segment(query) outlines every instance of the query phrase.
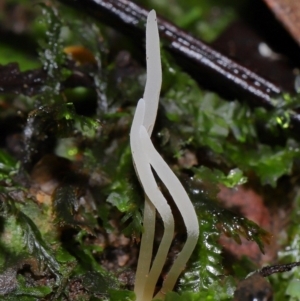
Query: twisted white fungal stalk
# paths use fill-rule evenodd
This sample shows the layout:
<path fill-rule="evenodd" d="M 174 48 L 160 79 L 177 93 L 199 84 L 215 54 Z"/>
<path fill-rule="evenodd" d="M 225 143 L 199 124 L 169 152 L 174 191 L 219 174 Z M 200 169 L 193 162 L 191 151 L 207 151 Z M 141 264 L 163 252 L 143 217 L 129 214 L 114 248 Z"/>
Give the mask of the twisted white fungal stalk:
<path fill-rule="evenodd" d="M 180 274 L 184 268 L 196 245 L 199 234 L 199 227 L 196 214 L 187 194 L 182 185 L 175 175 L 153 146 L 150 138 L 155 122 L 157 111 L 162 78 L 159 38 L 155 10 L 149 13 L 147 20 L 146 35 L 147 79 L 144 95 L 144 98 L 139 100 L 135 113 L 130 134 L 130 142 L 135 169 L 146 195 L 145 199 L 144 218 L 143 222 L 144 230 L 142 238 L 137 270 L 136 274 L 135 291 L 137 301 L 148 301 L 152 300 L 156 284 L 165 262 L 174 234 L 174 220 L 171 209 L 156 183 L 151 167 L 155 170 L 157 174 L 169 191 L 182 215 L 187 231 L 187 240 L 182 250 L 176 259 L 167 276 L 163 283 L 162 289 L 155 297 L 163 300 L 165 293 L 172 290 Z M 157 209 L 163 221 L 164 227 L 164 233 L 155 258 L 150 269 L 152 256 L 156 213 Z"/>

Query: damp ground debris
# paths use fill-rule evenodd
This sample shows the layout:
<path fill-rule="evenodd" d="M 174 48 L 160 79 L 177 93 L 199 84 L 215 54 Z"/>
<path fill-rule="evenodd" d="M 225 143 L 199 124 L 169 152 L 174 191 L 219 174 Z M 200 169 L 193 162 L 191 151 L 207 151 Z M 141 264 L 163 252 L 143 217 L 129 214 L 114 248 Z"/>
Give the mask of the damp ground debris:
<path fill-rule="evenodd" d="M 144 38 L 131 40 L 115 26 L 109 27 L 85 12 L 56 1 L 34 2 L 2 0 L 0 7 L 0 108 L 0 300 L 32 301 L 37 300 L 101 300 L 105 301 L 136 300 L 133 290 L 142 226 L 144 195 L 134 171 L 129 143 L 129 132 L 136 104 L 143 94 L 145 78 Z M 258 1 L 206 0 L 201 2 L 193 0 L 177 1 L 170 8 L 168 1 L 140 0 L 136 4 L 155 10 L 159 14 L 252 70 L 273 81 L 285 91 L 272 100 L 273 110 L 258 106 L 238 97 L 228 97 L 197 81 L 194 75 L 183 69 L 162 42 L 163 83 L 157 120 L 153 133 L 153 143 L 183 184 L 189 195 L 199 218 L 200 236 L 197 246 L 174 290 L 166 295 L 166 301 L 227 300 L 254 300 L 255 296 L 263 296 L 269 300 L 300 300 L 300 230 L 299 226 L 300 186 L 300 139 L 294 128 L 293 117 L 299 110 L 300 96 L 297 92 L 297 69 L 299 62 L 287 32 L 283 32 L 265 6 Z M 164 268 L 156 287 L 157 292 L 187 237 L 183 222 L 164 185 L 159 181 L 159 187 L 170 204 L 177 223 L 173 242 Z M 157 216 L 154 247 L 156 251 L 163 232 L 162 221 Z M 267 33 L 273 23 L 272 31 L 278 32 L 278 40 L 271 39 Z M 254 24 L 263 24 L 264 18 L 271 23 L 262 30 Z M 268 55 L 260 49 L 265 45 L 271 49 Z M 252 15 L 259 10 L 258 21 Z M 243 42 L 248 36 L 249 44 Z"/>

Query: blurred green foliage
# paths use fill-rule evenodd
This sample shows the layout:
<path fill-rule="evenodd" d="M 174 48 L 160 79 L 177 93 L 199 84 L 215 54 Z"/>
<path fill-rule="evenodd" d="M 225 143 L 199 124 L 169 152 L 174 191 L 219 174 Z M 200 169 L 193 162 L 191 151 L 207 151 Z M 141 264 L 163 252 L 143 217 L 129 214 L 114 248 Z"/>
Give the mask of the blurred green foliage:
<path fill-rule="evenodd" d="M 213 40 L 238 16 L 238 11 L 247 1 L 221 0 L 205 0 L 200 2 L 195 0 L 187 0 L 171 1 L 149 0 L 139 0 L 135 2 L 145 5 L 149 8 L 155 9 L 163 16 L 168 19 L 173 21 L 177 25 L 193 33 L 208 42 Z"/>
<path fill-rule="evenodd" d="M 19 185 L 13 180 L 14 176 L 18 174 L 20 166 L 19 162 L 18 162 L 4 150 L 0 149 L 0 181 L 2 184 L 0 187 L 0 192 L 5 192 L 9 190 L 10 189 L 12 189 Z"/>

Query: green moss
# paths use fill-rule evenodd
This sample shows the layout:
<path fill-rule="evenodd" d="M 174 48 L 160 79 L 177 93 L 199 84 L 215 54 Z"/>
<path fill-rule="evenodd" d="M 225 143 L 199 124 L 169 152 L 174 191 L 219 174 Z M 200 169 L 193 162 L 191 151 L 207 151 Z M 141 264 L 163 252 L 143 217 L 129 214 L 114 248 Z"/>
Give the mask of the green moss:
<path fill-rule="evenodd" d="M 168 128 L 171 136 L 171 147 L 176 156 L 180 155 L 180 148 L 185 145 L 191 148 L 207 147 L 213 152 L 211 156 L 212 160 L 221 161 L 229 169 L 237 168 L 244 172 L 255 172 L 263 185 L 269 184 L 275 188 L 277 180 L 282 176 L 291 174 L 294 159 L 299 158 L 299 143 L 292 139 L 286 140 L 285 145 L 268 145 L 262 142 L 259 133 L 259 124 L 264 121 L 266 135 L 274 135 L 275 139 L 280 125 L 287 128 L 282 118 L 282 109 L 293 104 L 298 100 L 290 101 L 282 100 L 276 109 L 268 113 L 263 110 L 252 110 L 245 104 L 241 104 L 236 101 L 227 102 L 217 95 L 208 91 L 201 90 L 192 78 L 178 70 L 169 68 L 170 64 L 166 55 L 164 59 L 164 74 L 167 79 L 167 83 L 164 87 L 164 96 L 162 102 L 166 111 L 167 118 L 172 122 L 172 126 Z"/>

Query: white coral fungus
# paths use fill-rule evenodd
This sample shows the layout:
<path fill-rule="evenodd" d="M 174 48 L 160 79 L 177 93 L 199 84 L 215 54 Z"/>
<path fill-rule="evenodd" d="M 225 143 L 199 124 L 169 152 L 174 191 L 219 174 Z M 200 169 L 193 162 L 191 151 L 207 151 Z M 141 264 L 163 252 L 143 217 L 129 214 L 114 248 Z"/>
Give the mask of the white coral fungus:
<path fill-rule="evenodd" d="M 196 245 L 199 234 L 199 227 L 197 217 L 193 206 L 186 192 L 178 179 L 154 147 L 150 138 L 154 126 L 157 113 L 162 77 L 159 38 L 156 16 L 156 12 L 152 10 L 147 17 L 146 36 L 147 80 L 143 98 L 138 102 L 133 121 L 130 134 L 130 142 L 135 169 L 139 179 L 145 192 L 145 201 L 143 225 L 144 227 L 144 232 L 142 236 L 140 252 L 136 274 L 135 291 L 137 301 L 148 301 L 152 300 L 156 284 L 159 276 L 165 263 L 174 234 L 174 220 L 171 209 L 165 198 L 159 189 L 155 180 L 152 170 L 153 169 L 166 187 L 171 195 L 181 214 L 186 227 L 187 237 L 185 244 L 175 261 L 163 283 L 161 290 L 154 298 L 164 299 L 165 294 L 173 289 L 180 274 L 184 268 Z M 162 218 L 164 229 L 164 233 L 156 255 L 151 266 L 155 227 L 156 209 Z"/>

